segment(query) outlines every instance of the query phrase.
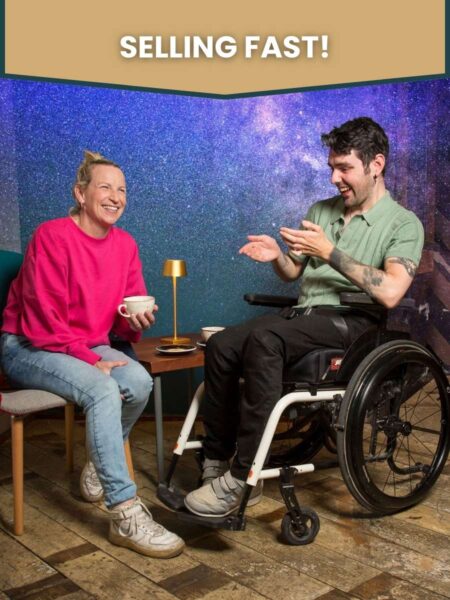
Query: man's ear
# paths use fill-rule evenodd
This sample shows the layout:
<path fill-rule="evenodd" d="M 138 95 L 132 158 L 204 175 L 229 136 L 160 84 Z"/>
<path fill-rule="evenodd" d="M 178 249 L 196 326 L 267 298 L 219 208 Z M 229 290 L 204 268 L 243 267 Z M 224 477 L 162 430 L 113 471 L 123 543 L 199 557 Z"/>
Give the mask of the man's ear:
<path fill-rule="evenodd" d="M 376 155 L 372 161 L 371 160 L 372 174 L 377 177 L 376 178 L 380 176 L 382 173 L 385 167 L 386 160 L 384 155 L 380 153 Z"/>

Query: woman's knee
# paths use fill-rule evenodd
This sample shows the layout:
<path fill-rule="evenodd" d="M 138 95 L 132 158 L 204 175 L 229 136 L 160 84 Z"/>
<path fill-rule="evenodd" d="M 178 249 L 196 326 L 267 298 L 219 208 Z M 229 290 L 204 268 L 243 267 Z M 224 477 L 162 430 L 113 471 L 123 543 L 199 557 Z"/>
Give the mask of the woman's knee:
<path fill-rule="evenodd" d="M 99 405 L 101 404 L 110 405 L 116 405 L 120 407 L 121 402 L 120 395 L 120 390 L 118 384 L 112 377 L 106 375 L 100 379 L 97 379 L 94 385 L 93 385 L 83 393 L 84 399 L 83 403 L 85 410 L 94 404 Z"/>
<path fill-rule="evenodd" d="M 141 403 L 146 404 L 153 388 L 153 379 L 144 367 L 135 361 L 127 373 L 127 379 L 125 383 L 121 383 L 121 389 L 122 393 L 125 397 L 125 399 L 134 403 Z"/>

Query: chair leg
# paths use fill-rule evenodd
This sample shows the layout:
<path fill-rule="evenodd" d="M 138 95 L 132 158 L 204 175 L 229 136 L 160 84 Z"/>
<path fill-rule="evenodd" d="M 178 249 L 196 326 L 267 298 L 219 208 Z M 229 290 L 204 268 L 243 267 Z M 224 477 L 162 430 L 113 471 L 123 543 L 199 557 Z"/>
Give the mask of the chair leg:
<path fill-rule="evenodd" d="M 74 468 L 74 423 L 75 407 L 73 403 L 68 403 L 65 407 L 65 433 L 66 455 L 66 468 L 68 472 L 73 472 Z"/>
<path fill-rule="evenodd" d="M 24 530 L 24 471 L 23 448 L 23 417 L 13 416 L 11 418 L 12 446 L 12 468 L 13 486 L 14 508 L 14 525 L 13 530 L 15 535 L 22 535 Z"/>
<path fill-rule="evenodd" d="M 124 448 L 127 465 L 130 477 L 133 481 L 135 481 L 135 477 L 133 464 L 129 439 L 127 439 L 124 443 Z"/>

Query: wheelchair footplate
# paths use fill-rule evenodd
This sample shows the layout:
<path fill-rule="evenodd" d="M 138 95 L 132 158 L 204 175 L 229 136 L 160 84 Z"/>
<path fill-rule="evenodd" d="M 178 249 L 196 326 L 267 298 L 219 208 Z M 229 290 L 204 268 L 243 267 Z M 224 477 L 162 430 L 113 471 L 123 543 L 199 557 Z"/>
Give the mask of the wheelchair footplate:
<path fill-rule="evenodd" d="M 244 530 L 246 526 L 246 519 L 239 509 L 238 514 L 233 514 L 221 517 L 212 517 L 200 516 L 188 511 L 184 504 L 184 499 L 185 495 L 180 491 L 164 483 L 159 483 L 157 489 L 157 498 L 166 506 L 170 509 L 176 512 L 178 518 L 183 521 L 194 523 L 198 525 L 202 525 L 206 527 L 236 531 Z"/>

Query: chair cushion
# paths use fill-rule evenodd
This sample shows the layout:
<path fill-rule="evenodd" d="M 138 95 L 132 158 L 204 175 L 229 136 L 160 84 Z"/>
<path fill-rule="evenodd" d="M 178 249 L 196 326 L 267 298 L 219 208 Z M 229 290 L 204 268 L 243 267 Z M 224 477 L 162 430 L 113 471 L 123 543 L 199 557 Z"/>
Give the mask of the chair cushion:
<path fill-rule="evenodd" d="M 334 380 L 339 368 L 339 360 L 343 357 L 345 353 L 343 349 L 324 348 L 313 350 L 300 358 L 286 369 L 283 374 L 283 383 L 298 383 L 319 384 L 327 381 Z M 334 359 L 338 359 L 337 363 Z"/>
<path fill-rule="evenodd" d="M 19 390 L 8 392 L 0 392 L 0 411 L 13 415 L 20 416 L 58 407 L 65 406 L 68 402 L 61 397 L 50 392 L 39 390 Z"/>

